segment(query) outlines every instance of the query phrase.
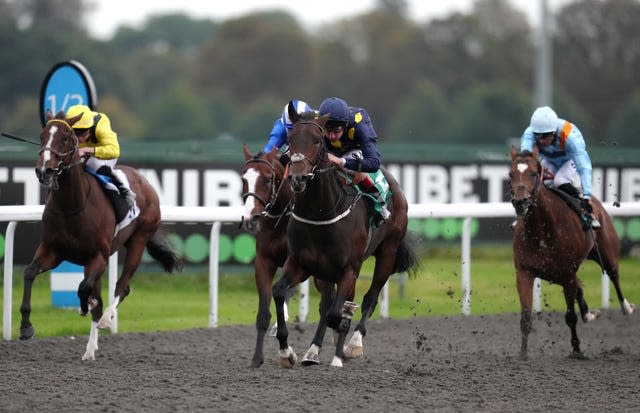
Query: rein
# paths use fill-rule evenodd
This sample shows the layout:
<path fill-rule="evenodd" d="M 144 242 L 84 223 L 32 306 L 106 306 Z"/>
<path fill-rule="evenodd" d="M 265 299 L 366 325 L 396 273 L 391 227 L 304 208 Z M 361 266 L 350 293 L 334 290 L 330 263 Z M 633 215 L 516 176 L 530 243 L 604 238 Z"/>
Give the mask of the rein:
<path fill-rule="evenodd" d="M 270 197 L 268 201 L 264 199 L 255 192 L 248 192 L 241 195 L 244 203 L 249 196 L 252 196 L 263 204 L 264 208 L 261 215 L 271 219 L 281 219 L 288 211 L 288 206 L 284 208 L 280 214 L 272 214 L 271 211 L 275 204 L 278 196 L 284 184 L 284 180 L 281 180 L 277 190 L 275 184 L 277 176 L 275 168 L 271 162 L 263 159 L 250 159 L 245 162 L 244 166 L 254 163 L 263 163 L 267 165 L 271 172 L 271 186 Z"/>

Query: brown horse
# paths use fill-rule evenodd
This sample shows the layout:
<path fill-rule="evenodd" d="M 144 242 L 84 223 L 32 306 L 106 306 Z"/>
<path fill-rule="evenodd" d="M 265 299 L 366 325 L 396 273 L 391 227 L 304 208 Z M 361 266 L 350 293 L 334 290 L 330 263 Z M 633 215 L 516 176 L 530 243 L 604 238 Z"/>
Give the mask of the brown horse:
<path fill-rule="evenodd" d="M 254 235 L 256 239 L 256 257 L 254 263 L 256 285 L 259 297 L 259 303 L 256 321 L 257 338 L 255 350 L 250 366 L 256 368 L 263 364 L 263 343 L 271 318 L 270 306 L 272 297 L 272 284 L 277 268 L 283 266 L 287 256 L 287 247 L 286 230 L 289 219 L 288 209 L 292 196 L 290 185 L 282 185 L 284 177 L 284 168 L 279 159 L 279 154 L 276 148 L 270 153 L 259 152 L 256 156 L 251 153 L 245 144 L 243 150 L 245 161 L 242 168 L 243 194 L 245 209 L 242 222 L 243 228 Z"/>
<path fill-rule="evenodd" d="M 515 208 L 518 217 L 513 236 L 513 247 L 516 272 L 517 288 L 521 305 L 521 331 L 522 335 L 521 358 L 526 359 L 528 336 L 532 327 L 532 295 L 534 279 L 537 277 L 562 286 L 567 307 L 565 320 L 571 331 L 572 357 L 583 358 L 576 331 L 577 317 L 574 306 L 577 300 L 583 322 L 589 322 L 597 316 L 597 312 L 590 312 L 584 298 L 582 283 L 577 276 L 577 269 L 586 258 L 596 261 L 608 275 L 616 290 L 623 314 L 631 314 L 634 308 L 624 297 L 620 288 L 618 266 L 620 250 L 620 242 L 610 217 L 598 199 L 591 197 L 595 215 L 603 227 L 596 231 L 590 228 L 586 232 L 577 213 L 568 207 L 564 200 L 543 184 L 543 169 L 538 159 L 538 150 L 535 146 L 533 153 L 528 152 L 518 153 L 514 147 L 511 151 L 512 164 L 509 172 L 511 193 L 511 201 Z"/>
<path fill-rule="evenodd" d="M 287 291 L 307 278 L 310 273 L 332 287 L 322 289 L 320 308 L 321 321 L 338 333 L 335 354 L 331 365 L 342 366 L 346 351 L 353 358 L 362 354 L 362 339 L 366 334 L 366 322 L 375 309 L 380 291 L 392 273 L 416 269 L 417 259 L 406 242 L 407 218 L 407 202 L 397 182 L 385 172 L 393 195 L 389 207 L 392 215 L 390 221 L 378 227 L 370 226 L 369 205 L 353 187 L 345 186 L 338 170 L 329 160 L 325 142 L 327 116 L 316 119 L 310 117 L 302 119 L 289 104 L 289 116 L 295 123 L 289 135 L 291 159 L 289 177 L 294 193 L 293 213 L 287 231 L 289 254 L 283 268 L 283 276 L 273 286 L 273 296 L 276 306 L 280 364 L 284 367 L 292 367 L 298 357 L 288 343 L 288 333 L 284 316 L 284 304 Z M 345 337 L 349 330 L 354 306 L 355 287 L 362 263 L 371 255 L 376 257 L 375 269 L 370 289 L 365 295 L 362 306 L 362 316 L 349 343 L 345 346 Z M 322 344 L 323 331 L 319 329 L 308 352 L 317 354 Z M 315 364 L 308 354 L 304 358 Z"/>
<path fill-rule="evenodd" d="M 72 126 L 81 116 L 66 119 L 61 111 L 54 119 L 49 115 L 40 137 L 41 145 L 36 166 L 36 174 L 41 184 L 49 188 L 42 218 L 42 230 L 41 239 L 32 261 L 26 268 L 24 274 L 24 290 L 21 311 L 20 339 L 28 339 L 34 336 L 35 331 L 30 321 L 32 285 L 37 275 L 56 267 L 63 259 L 84 267 L 84 280 L 79 284 L 80 312 L 84 316 L 91 310 L 92 320 L 90 334 L 83 360 L 94 360 L 98 344 L 98 328 L 108 328 L 119 304 L 130 292 L 129 284 L 140 262 L 144 249 L 169 272 L 182 269 L 182 262 L 158 231 L 160 224 L 160 210 L 158 197 L 152 186 L 134 169 L 124 166 L 119 168 L 125 173 L 132 190 L 137 194 L 136 202 L 140 214 L 128 225 L 116 232 L 116 225 L 114 209 L 97 180 L 83 169 L 84 164 L 78 153 L 78 140 Z M 101 278 L 108 262 L 109 256 L 122 247 L 126 248 L 122 273 L 116 285 L 114 303 L 103 312 L 103 302 L 101 296 Z"/>

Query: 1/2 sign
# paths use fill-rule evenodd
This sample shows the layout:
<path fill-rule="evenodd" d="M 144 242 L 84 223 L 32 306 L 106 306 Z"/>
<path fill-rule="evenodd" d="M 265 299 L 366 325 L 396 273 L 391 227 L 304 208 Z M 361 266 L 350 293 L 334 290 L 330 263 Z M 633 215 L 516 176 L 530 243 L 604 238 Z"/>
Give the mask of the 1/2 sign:
<path fill-rule="evenodd" d="M 59 111 L 65 111 L 71 106 L 78 104 L 85 104 L 93 110 L 97 102 L 96 90 L 92 77 L 86 68 L 79 62 L 72 60 L 66 62 L 62 62 L 55 65 L 50 69 L 43 82 L 40 94 L 40 119 L 43 126 L 45 125 L 47 111 L 55 114 Z"/>

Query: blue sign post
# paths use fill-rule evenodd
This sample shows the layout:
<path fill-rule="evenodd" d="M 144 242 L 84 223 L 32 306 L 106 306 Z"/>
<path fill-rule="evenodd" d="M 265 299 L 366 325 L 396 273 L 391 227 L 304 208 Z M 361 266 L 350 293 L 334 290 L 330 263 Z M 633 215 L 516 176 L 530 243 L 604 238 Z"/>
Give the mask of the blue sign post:
<path fill-rule="evenodd" d="M 41 124 L 45 126 L 47 111 L 54 115 L 60 111 L 66 111 L 71 106 L 78 104 L 86 105 L 93 110 L 97 102 L 97 97 L 94 82 L 88 70 L 79 62 L 73 60 L 65 62 L 61 62 L 53 66 L 44 79 L 40 93 L 40 112 Z M 83 267 L 63 261 L 58 267 L 51 271 L 51 291 L 52 303 L 54 307 L 68 307 L 75 308 L 79 307 L 79 299 L 77 295 L 78 284 L 83 280 Z"/>
<path fill-rule="evenodd" d="M 53 66 L 46 76 L 42 85 L 40 93 L 40 116 L 42 127 L 46 122 L 46 115 L 48 111 L 54 115 L 60 111 L 66 111 L 71 106 L 78 104 L 82 104 L 87 106 L 93 110 L 97 102 L 97 97 L 94 82 L 88 70 L 80 63 L 72 59 L 71 61 L 61 62 Z"/>

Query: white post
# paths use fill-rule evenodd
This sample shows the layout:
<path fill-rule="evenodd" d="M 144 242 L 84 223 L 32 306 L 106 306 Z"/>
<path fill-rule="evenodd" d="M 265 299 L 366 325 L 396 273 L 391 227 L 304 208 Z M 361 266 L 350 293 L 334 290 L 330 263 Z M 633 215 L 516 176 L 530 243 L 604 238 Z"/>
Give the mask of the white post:
<path fill-rule="evenodd" d="M 118 252 L 116 251 L 109 257 L 108 266 L 108 270 L 109 278 L 108 283 L 109 305 L 113 304 L 115 300 L 115 292 L 118 276 Z M 118 329 L 118 321 L 117 308 L 116 308 L 110 329 L 111 333 L 117 333 Z"/>
<path fill-rule="evenodd" d="M 10 221 L 7 227 L 5 239 L 4 263 L 3 304 L 3 338 L 6 340 L 11 340 L 12 320 L 12 292 L 13 270 L 13 260 L 14 240 L 15 228 L 18 222 Z"/>
<path fill-rule="evenodd" d="M 300 284 L 300 295 L 299 316 L 300 322 L 306 322 L 308 317 L 309 309 L 309 277 L 304 282 Z"/>
<path fill-rule="evenodd" d="M 382 318 L 389 318 L 389 281 L 387 281 L 383 287 L 382 290 L 382 298 L 380 302 L 380 314 Z"/>
<path fill-rule="evenodd" d="M 461 275 L 462 300 L 462 313 L 465 315 L 470 315 L 471 311 L 471 276 L 470 271 L 471 249 L 471 217 L 465 217 L 463 222 L 462 233 L 461 258 L 461 269 L 462 277 Z"/>
<path fill-rule="evenodd" d="M 606 271 L 603 271 L 601 279 L 601 308 L 606 309 L 610 308 L 609 307 L 610 293 L 609 287 L 610 289 L 609 278 L 609 277 Z"/>
<path fill-rule="evenodd" d="M 216 221 L 212 225 L 210 236 L 209 282 L 209 327 L 216 328 L 218 323 L 218 293 L 219 271 L 218 265 L 219 253 L 219 236 L 221 227 L 221 223 Z"/>
<path fill-rule="evenodd" d="M 533 293 L 533 303 L 532 307 L 534 312 L 541 312 L 541 279 L 539 278 L 535 278 L 534 281 L 533 290 L 532 295 Z"/>

